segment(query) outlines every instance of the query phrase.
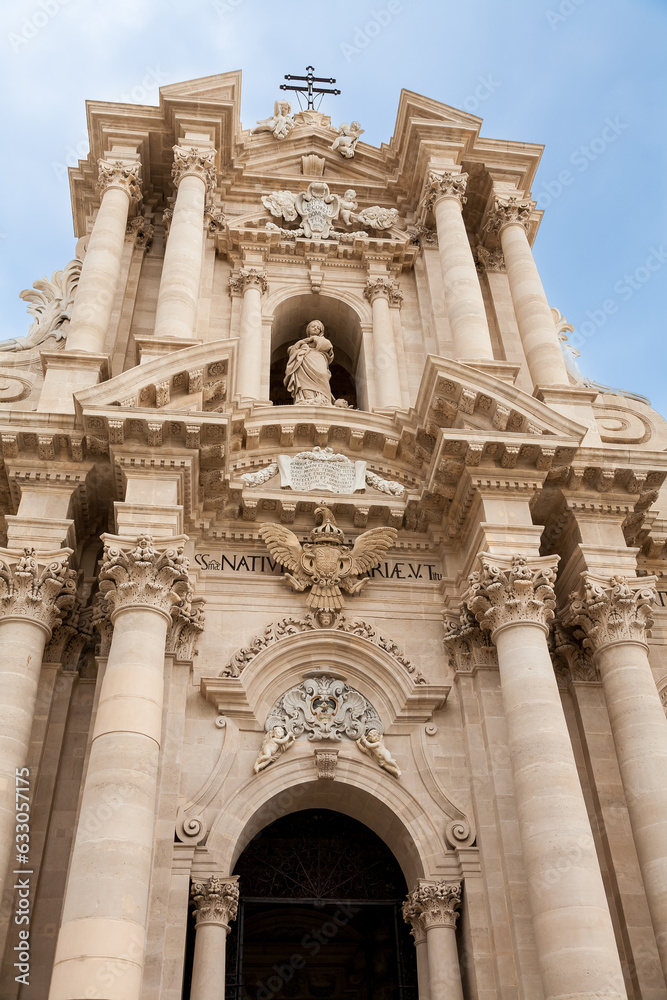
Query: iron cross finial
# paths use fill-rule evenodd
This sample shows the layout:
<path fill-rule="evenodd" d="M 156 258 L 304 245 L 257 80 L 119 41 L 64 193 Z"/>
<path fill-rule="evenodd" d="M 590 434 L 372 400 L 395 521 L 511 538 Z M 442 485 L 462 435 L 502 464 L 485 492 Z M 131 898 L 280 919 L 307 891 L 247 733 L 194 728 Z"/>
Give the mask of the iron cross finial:
<path fill-rule="evenodd" d="M 283 79 L 307 82 L 307 86 L 296 86 L 280 85 L 280 89 L 286 91 L 294 91 L 298 95 L 302 93 L 307 94 L 307 109 L 314 109 L 314 96 L 328 94 L 338 95 L 342 92 L 337 89 L 314 87 L 313 83 L 323 83 L 336 84 L 336 78 L 318 78 L 314 76 L 314 66 L 306 66 L 306 76 L 285 75 Z"/>

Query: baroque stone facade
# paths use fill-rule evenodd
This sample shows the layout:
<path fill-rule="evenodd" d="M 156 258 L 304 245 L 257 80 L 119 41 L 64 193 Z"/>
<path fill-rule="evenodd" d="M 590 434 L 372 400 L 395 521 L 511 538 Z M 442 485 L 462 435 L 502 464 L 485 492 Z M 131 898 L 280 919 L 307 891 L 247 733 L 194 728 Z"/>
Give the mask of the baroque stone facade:
<path fill-rule="evenodd" d="M 273 117 L 242 127 L 239 72 L 163 87 L 159 108 L 90 104 L 91 155 L 71 171 L 77 258 L 23 294 L 33 321 L 25 335 L 0 344 L 1 542 L 0 559 L 0 876 L 3 880 L 1 997 L 11 1000 L 213 1000 L 279 996 L 454 1000 L 664 1000 L 667 995 L 667 530 L 667 423 L 644 400 L 582 379 L 566 342 L 571 327 L 548 301 L 531 250 L 541 220 L 530 191 L 540 147 L 480 137 L 477 118 L 404 90 L 394 137 L 378 148 L 364 142 L 362 126 L 276 100 Z"/>

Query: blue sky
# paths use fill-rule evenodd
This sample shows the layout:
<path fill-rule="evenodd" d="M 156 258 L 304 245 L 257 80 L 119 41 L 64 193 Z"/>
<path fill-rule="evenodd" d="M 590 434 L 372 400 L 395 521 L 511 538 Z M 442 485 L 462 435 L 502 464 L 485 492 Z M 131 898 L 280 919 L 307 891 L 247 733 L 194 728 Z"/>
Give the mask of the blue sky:
<path fill-rule="evenodd" d="M 364 141 L 377 144 L 390 139 L 402 86 L 482 116 L 484 136 L 541 143 L 546 147 L 533 192 L 545 214 L 534 251 L 549 299 L 575 325 L 584 375 L 646 395 L 666 415 L 665 346 L 667 267 L 667 0 L 467 0 L 466 4 L 420 0 L 340 0 L 335 4 L 253 0 L 4 0 L 0 14 L 0 67 L 4 156 L 0 161 L 0 286 L 3 304 L 0 338 L 26 334 L 30 319 L 17 295 L 36 279 L 66 265 L 74 250 L 66 166 L 86 155 L 85 99 L 157 104 L 159 85 L 237 69 L 243 70 L 242 120 L 246 128 L 270 113 L 284 73 L 301 73 L 312 62 L 318 75 L 336 77 L 343 95 L 322 105 L 336 123 L 357 118 L 365 129 Z"/>

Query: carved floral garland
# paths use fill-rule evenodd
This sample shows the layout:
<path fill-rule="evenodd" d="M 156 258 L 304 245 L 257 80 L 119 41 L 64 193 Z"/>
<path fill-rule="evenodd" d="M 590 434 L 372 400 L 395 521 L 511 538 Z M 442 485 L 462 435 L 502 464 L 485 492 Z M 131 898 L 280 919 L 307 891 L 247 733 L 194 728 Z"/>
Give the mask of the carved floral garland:
<path fill-rule="evenodd" d="M 315 614 L 310 613 L 301 619 L 287 617 L 266 627 L 263 634 L 254 637 L 249 645 L 238 650 L 219 674 L 223 677 L 238 677 L 242 672 L 263 649 L 284 638 L 309 631 L 323 631 L 322 627 L 319 623 Z M 388 653 L 402 665 L 413 677 L 416 684 L 426 684 L 426 679 L 406 657 L 396 643 L 380 635 L 372 626 L 362 621 L 350 621 L 343 615 L 339 615 L 326 629 L 341 631 L 364 638 Z"/>

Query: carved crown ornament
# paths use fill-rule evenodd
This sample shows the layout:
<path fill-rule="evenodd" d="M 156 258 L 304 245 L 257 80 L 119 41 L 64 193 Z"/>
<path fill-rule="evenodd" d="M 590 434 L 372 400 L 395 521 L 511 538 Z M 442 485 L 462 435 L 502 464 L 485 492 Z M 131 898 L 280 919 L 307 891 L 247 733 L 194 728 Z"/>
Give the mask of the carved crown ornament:
<path fill-rule="evenodd" d="M 324 614 L 329 616 L 345 607 L 342 589 L 352 595 L 359 593 L 368 582 L 368 577 L 360 576 L 378 565 L 381 558 L 396 542 L 397 530 L 390 527 L 373 528 L 358 536 L 352 548 L 346 545 L 343 532 L 337 525 L 333 513 L 326 507 L 316 507 L 314 514 L 320 516 L 320 524 L 310 532 L 311 542 L 302 545 L 292 531 L 280 524 L 267 523 L 260 526 L 259 534 L 273 556 L 287 571 L 283 577 L 295 591 L 311 590 L 305 602 L 317 615 Z"/>
<path fill-rule="evenodd" d="M 651 607 L 656 601 L 655 577 L 628 579 L 622 576 L 612 576 L 606 579 L 588 573 L 583 575 L 579 592 L 571 594 L 563 615 L 563 623 L 573 630 L 575 638 L 582 640 L 582 645 L 594 654 L 609 644 L 632 641 L 646 644 L 653 622 Z"/>
<path fill-rule="evenodd" d="M 57 627 L 76 603 L 76 572 L 68 567 L 71 550 L 63 549 L 54 558 L 38 556 L 34 548 L 25 547 L 21 555 L 5 549 L 0 552 L 0 617 L 29 618 L 50 632 Z"/>

